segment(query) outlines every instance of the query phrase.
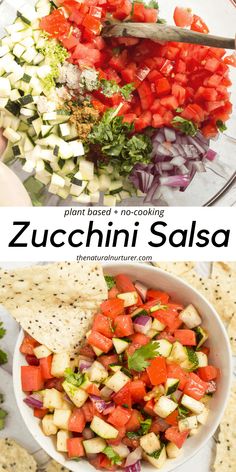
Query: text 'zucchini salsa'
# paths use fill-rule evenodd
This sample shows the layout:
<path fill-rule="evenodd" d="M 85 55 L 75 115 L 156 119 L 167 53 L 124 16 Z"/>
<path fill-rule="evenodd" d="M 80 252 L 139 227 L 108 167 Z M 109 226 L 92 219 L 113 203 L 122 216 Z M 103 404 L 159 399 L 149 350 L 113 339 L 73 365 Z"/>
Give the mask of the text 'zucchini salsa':
<path fill-rule="evenodd" d="M 35 204 L 41 204 L 39 196 L 45 185 L 50 192 L 64 199 L 68 197 L 80 204 L 100 203 L 111 206 L 134 195 L 144 197 L 146 202 L 152 202 L 171 190 L 185 190 L 196 173 L 205 171 L 204 163 L 215 158 L 215 152 L 209 149 L 209 139 L 226 129 L 225 124 L 230 115 L 232 108 L 229 98 L 229 66 L 236 66 L 235 55 L 228 56 L 223 49 L 180 43 L 160 43 L 145 39 L 123 37 L 106 39 L 102 37 L 102 28 L 107 20 L 161 23 L 157 2 L 153 0 L 146 4 L 139 1 L 121 0 L 86 0 L 81 3 L 75 0 L 40 0 L 35 7 L 28 5 L 20 10 L 14 23 L 6 28 L 7 34 L 1 41 L 0 52 L 0 126 L 8 143 L 3 159 L 7 164 L 19 159 L 25 171 L 33 175 L 26 184 Z M 187 9 L 175 7 L 174 19 L 177 26 L 188 27 L 193 31 L 208 33 L 208 27 L 201 18 Z"/>
<path fill-rule="evenodd" d="M 115 277 L 106 276 L 109 291 L 107 300 L 103 302 L 94 318 L 92 328 L 86 335 L 87 341 L 73 357 L 67 352 L 53 353 L 44 345 L 40 344 L 26 333 L 20 349 L 28 364 L 21 367 L 22 390 L 26 393 L 25 403 L 33 409 L 35 417 L 40 419 L 43 432 L 46 436 L 55 436 L 57 451 L 67 454 L 69 460 L 78 460 L 84 456 L 97 469 L 115 470 L 122 467 L 126 472 L 140 472 L 142 459 L 160 469 L 167 461 L 178 457 L 187 438 L 198 433 L 200 427 L 205 424 L 210 410 L 208 404 L 217 387 L 217 383 L 220 373 L 218 368 L 207 363 L 210 348 L 205 345 L 208 335 L 202 324 L 201 317 L 193 305 L 184 306 L 173 301 L 167 293 L 149 288 L 139 282 L 133 283 L 127 275 L 120 274 Z"/>

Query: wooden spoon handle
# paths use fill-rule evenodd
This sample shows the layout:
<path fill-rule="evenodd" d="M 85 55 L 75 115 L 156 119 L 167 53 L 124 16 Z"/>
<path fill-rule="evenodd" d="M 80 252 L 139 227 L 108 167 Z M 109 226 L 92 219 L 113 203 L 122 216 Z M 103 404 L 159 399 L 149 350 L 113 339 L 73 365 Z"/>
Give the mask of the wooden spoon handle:
<path fill-rule="evenodd" d="M 226 38 L 213 35 L 204 34 L 177 27 L 150 23 L 112 23 L 114 24 L 105 25 L 102 31 L 102 36 L 107 37 L 129 37 L 148 38 L 154 41 L 170 41 L 187 43 L 226 49 L 236 49 L 236 43 L 235 38 Z"/>

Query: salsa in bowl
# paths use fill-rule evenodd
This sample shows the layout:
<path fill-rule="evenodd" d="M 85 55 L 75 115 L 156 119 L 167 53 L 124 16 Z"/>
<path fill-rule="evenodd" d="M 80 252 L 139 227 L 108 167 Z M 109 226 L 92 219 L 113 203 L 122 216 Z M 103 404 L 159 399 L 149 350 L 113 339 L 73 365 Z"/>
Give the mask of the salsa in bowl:
<path fill-rule="evenodd" d="M 104 268 L 110 288 L 108 299 L 102 303 L 79 354 L 73 357 L 64 352 L 55 354 L 28 336 L 21 333 L 17 342 L 14 359 L 14 387 L 19 408 L 28 427 L 42 447 L 54 458 L 73 471 L 92 470 L 91 464 L 99 469 L 115 470 L 121 468 L 130 472 L 142 470 L 152 471 L 154 466 L 167 472 L 173 470 L 197 452 L 213 434 L 221 418 L 229 392 L 231 365 L 229 343 L 222 324 L 214 310 L 203 297 L 185 283 L 173 276 L 151 267 L 115 265 Z"/>

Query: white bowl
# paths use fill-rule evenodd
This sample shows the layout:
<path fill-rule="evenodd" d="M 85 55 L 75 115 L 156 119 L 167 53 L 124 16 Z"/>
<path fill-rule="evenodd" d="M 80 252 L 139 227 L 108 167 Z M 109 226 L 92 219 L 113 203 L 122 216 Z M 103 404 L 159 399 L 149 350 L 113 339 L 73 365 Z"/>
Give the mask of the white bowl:
<path fill-rule="evenodd" d="M 183 452 L 181 457 L 174 460 L 168 460 L 166 464 L 161 470 L 164 472 L 170 472 L 188 460 L 202 448 L 214 433 L 222 417 L 228 398 L 230 390 L 232 366 L 231 363 L 231 352 L 228 337 L 224 327 L 215 310 L 202 295 L 186 283 L 178 278 L 156 268 L 139 264 L 108 264 L 104 266 L 104 272 L 113 275 L 120 273 L 124 273 L 130 276 L 134 280 L 139 280 L 151 287 L 166 291 L 172 296 L 175 301 L 183 303 L 185 305 L 192 303 L 200 313 L 203 320 L 203 325 L 208 331 L 210 335 L 209 341 L 210 349 L 210 362 L 220 368 L 221 374 L 217 391 L 210 403 L 210 414 L 206 425 L 201 427 L 198 434 L 188 439 L 183 448 Z M 76 462 L 67 460 L 64 454 L 58 453 L 55 446 L 55 440 L 44 435 L 40 427 L 40 422 L 33 416 L 32 411 L 22 400 L 26 397 L 21 388 L 20 367 L 26 364 L 24 357 L 19 350 L 23 337 L 23 332 L 21 332 L 17 341 L 14 355 L 13 366 L 13 379 L 15 395 L 18 406 L 26 425 L 31 433 L 42 448 L 54 459 L 63 465 L 68 467 L 72 472 L 90 472 L 95 470 L 87 461 Z M 142 470 L 146 472 L 153 472 L 154 468 L 146 463 L 142 463 Z"/>

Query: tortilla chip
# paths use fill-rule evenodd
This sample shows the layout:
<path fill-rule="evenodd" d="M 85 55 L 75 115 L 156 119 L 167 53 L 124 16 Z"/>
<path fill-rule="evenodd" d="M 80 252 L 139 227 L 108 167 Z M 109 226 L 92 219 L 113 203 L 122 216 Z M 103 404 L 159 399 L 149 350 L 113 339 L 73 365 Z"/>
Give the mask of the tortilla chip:
<path fill-rule="evenodd" d="M 231 347 L 234 355 L 235 354 L 236 356 L 236 313 L 231 320 L 228 326 L 228 334 L 230 339 Z"/>
<path fill-rule="evenodd" d="M 236 425 L 236 382 L 234 382 L 231 392 L 230 398 L 225 412 L 224 417 L 220 425 L 220 430 L 217 442 L 216 449 L 216 454 L 214 463 L 213 468 L 215 472 L 234 472 L 236 469 L 236 454 L 235 450 L 236 436 L 235 423 Z"/>
<path fill-rule="evenodd" d="M 68 469 L 65 467 L 56 462 L 57 461 L 51 460 L 53 461 L 50 461 L 45 470 L 45 472 L 70 472 L 69 469 Z"/>
<path fill-rule="evenodd" d="M 14 440 L 6 438 L 7 439 L 0 439 L 0 472 L 24 472 L 28 471 L 32 472 L 36 472 L 37 466 L 36 462 L 32 456 L 23 448 L 16 442 Z"/>
<path fill-rule="evenodd" d="M 58 263 L 42 266 L 36 266 L 9 272 L 4 270 L 0 271 L 0 301 L 26 332 L 35 338 L 38 342 L 47 346 L 51 351 L 56 353 L 65 351 L 72 354 L 77 351 L 84 339 L 87 332 L 91 327 L 94 313 L 98 310 L 102 301 L 107 298 L 107 286 L 103 274 L 101 266 L 97 264 Z"/>
<path fill-rule="evenodd" d="M 212 267 L 211 279 L 219 279 L 227 277 L 231 278 L 236 277 L 236 262 L 213 262 Z"/>
<path fill-rule="evenodd" d="M 174 275 L 180 275 L 185 273 L 194 268 L 194 263 L 192 262 L 154 262 L 153 265 L 163 270 L 171 273 Z"/>

